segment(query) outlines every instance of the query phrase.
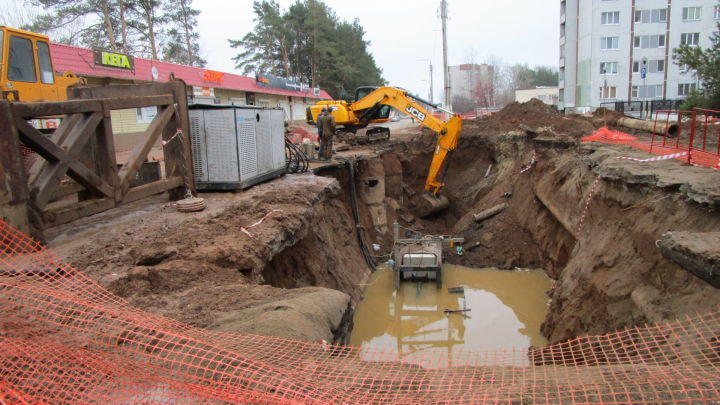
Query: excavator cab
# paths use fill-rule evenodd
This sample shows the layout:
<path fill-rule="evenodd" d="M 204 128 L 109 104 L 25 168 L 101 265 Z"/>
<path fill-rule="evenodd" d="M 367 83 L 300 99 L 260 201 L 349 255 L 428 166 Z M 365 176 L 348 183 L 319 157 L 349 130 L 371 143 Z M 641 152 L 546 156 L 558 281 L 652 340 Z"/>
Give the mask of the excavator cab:
<path fill-rule="evenodd" d="M 389 105 L 381 105 L 375 110 L 368 113 L 365 118 L 372 120 L 377 120 L 381 119 L 384 120 L 389 119 L 390 114 L 392 109 Z M 360 100 L 367 96 L 378 88 L 377 86 L 363 86 L 356 89 L 355 97 L 355 101 Z"/>
<path fill-rule="evenodd" d="M 67 99 L 66 88 L 70 85 L 77 83 L 78 78 L 70 76 L 56 76 L 52 64 L 48 37 L 43 35 L 13 28 L 0 26 L 0 87 L 2 99 L 27 102 L 40 101 L 59 101 Z"/>

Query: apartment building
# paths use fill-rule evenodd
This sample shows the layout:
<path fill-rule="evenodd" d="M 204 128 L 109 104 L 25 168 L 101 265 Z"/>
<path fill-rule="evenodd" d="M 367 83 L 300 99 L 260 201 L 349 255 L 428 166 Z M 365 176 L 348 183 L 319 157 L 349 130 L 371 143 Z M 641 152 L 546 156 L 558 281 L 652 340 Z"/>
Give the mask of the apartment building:
<path fill-rule="evenodd" d="M 579 112 L 584 112 L 599 107 L 601 103 L 615 101 L 636 101 L 684 98 L 698 83 L 694 74 L 685 67 L 676 65 L 673 60 L 673 50 L 682 44 L 694 45 L 706 48 L 711 45 L 710 35 L 717 30 L 717 24 L 720 19 L 720 6 L 716 0 L 561 0 L 560 14 L 559 108 Z"/>
<path fill-rule="evenodd" d="M 451 93 L 453 97 L 461 97 L 469 99 L 473 99 L 477 97 L 478 92 L 482 92 L 482 86 L 489 86 L 492 81 L 493 71 L 493 67 L 486 64 L 460 64 L 462 65 L 449 66 L 449 70 L 451 87 Z"/>

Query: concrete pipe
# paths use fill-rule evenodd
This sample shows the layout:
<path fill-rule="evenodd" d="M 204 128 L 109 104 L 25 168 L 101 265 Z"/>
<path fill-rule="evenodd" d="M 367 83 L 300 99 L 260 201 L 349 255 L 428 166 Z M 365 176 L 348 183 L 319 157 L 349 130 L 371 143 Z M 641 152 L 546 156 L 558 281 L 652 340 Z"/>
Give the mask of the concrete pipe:
<path fill-rule="evenodd" d="M 635 119 L 627 117 L 619 118 L 617 122 L 619 126 L 623 126 L 629 128 L 643 130 L 650 132 L 654 132 L 658 134 L 664 134 L 665 130 L 665 122 L 658 122 L 656 127 L 654 131 L 655 123 L 652 121 L 647 121 Z M 677 136 L 679 128 L 677 123 L 670 123 L 667 128 L 669 137 L 673 137 Z"/>

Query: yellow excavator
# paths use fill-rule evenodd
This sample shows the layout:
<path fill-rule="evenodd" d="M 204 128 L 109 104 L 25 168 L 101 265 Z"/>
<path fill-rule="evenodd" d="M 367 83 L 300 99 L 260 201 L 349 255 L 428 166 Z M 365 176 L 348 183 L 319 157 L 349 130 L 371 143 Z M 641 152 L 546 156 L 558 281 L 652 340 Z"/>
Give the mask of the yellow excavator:
<path fill-rule="evenodd" d="M 322 109 L 326 108 L 334 117 L 337 125 L 342 126 L 344 131 L 351 132 L 362 130 L 366 131 L 369 141 L 376 137 L 389 138 L 390 133 L 388 128 L 380 127 L 365 128 L 371 123 L 380 123 L 388 121 L 391 107 L 409 115 L 423 125 L 438 133 L 438 138 L 426 180 L 423 197 L 415 202 L 415 212 L 422 217 L 427 216 L 445 209 L 448 205 L 448 199 L 438 194 L 444 185 L 439 179 L 449 153 L 456 148 L 462 125 L 460 116 L 397 88 L 391 87 L 361 87 L 356 90 L 356 101 L 352 103 L 342 100 L 329 100 L 321 101 L 308 108 L 308 119 L 317 122 L 317 118 Z M 451 117 L 448 121 L 444 121 L 431 114 L 423 107 L 421 103 L 448 113 Z"/>
<path fill-rule="evenodd" d="M 37 101 L 61 101 L 67 99 L 67 87 L 78 83 L 81 79 L 70 73 L 56 75 L 53 68 L 48 37 L 43 35 L 23 30 L 8 27 L 0 26 L 0 84 L 1 98 L 14 101 L 32 102 Z"/>

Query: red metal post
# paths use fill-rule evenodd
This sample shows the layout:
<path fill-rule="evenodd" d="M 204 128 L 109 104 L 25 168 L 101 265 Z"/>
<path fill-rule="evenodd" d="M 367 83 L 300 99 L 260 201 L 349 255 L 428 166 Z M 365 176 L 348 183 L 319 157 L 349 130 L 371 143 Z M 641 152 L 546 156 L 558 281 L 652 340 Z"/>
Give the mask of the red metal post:
<path fill-rule="evenodd" d="M 689 165 L 691 162 L 691 158 L 692 154 L 694 137 L 695 133 L 696 123 L 696 112 L 692 110 L 691 115 L 691 119 L 692 119 L 691 123 L 690 138 L 688 146 L 688 156 L 687 161 Z"/>
<path fill-rule="evenodd" d="M 654 139 L 656 132 L 657 123 L 658 115 L 658 111 L 656 111 L 653 125 L 653 129 L 651 137 L 650 153 L 652 153 L 652 149 L 654 144 Z"/>

